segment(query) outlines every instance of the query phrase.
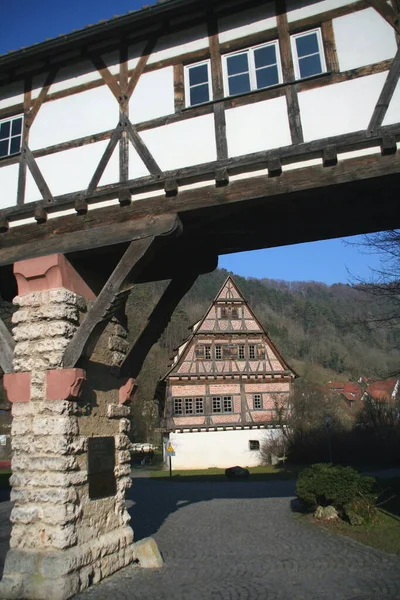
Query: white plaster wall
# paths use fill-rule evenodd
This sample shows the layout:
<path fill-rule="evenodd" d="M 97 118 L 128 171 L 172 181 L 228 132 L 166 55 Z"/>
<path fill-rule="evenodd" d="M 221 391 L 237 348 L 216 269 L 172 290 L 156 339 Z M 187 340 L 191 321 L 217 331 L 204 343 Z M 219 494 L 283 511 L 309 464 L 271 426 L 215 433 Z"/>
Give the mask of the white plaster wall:
<path fill-rule="evenodd" d="M 383 122 L 383 125 L 388 125 L 400 122 L 400 82 L 398 82 Z"/>
<path fill-rule="evenodd" d="M 119 105 L 107 86 L 97 88 L 45 103 L 41 107 L 35 119 L 31 128 L 29 143 L 31 150 L 41 148 L 82 137 L 113 128 L 117 125 L 119 117 Z"/>
<path fill-rule="evenodd" d="M 175 112 L 174 101 L 173 66 L 143 74 L 140 78 L 130 101 L 130 119 L 134 123 L 150 120 L 162 116 L 171 114 Z"/>
<path fill-rule="evenodd" d="M 24 87 L 23 82 L 17 82 L 7 85 L 1 86 L 0 91 L 0 109 L 7 108 L 18 104 L 23 103 L 24 97 L 23 91 Z"/>
<path fill-rule="evenodd" d="M 388 72 L 384 72 L 304 92 L 299 94 L 299 104 L 305 141 L 343 134 L 366 129 L 371 118 L 377 101 Z"/>
<path fill-rule="evenodd" d="M 153 52 L 149 58 L 148 63 L 149 64 L 177 56 L 183 54 L 193 52 L 208 47 L 208 40 L 207 29 L 205 23 L 177 34 L 175 33 L 161 37 L 157 43 Z"/>
<path fill-rule="evenodd" d="M 344 71 L 379 62 L 393 57 L 397 50 L 397 45 L 393 28 L 371 7 L 365 10 L 360 11 L 333 20 L 333 26 L 339 63 L 341 71 Z"/>
<path fill-rule="evenodd" d="M 249 440 L 257 440 L 261 443 L 268 437 L 272 438 L 281 435 L 280 430 L 268 429 L 239 430 L 198 432 L 170 433 L 169 440 L 175 451 L 175 455 L 172 459 L 172 469 L 179 469 L 210 468 L 214 467 L 225 468 L 233 466 L 251 467 L 261 465 L 260 451 L 249 451 Z"/>
<path fill-rule="evenodd" d="M 277 26 L 277 22 L 272 5 L 265 4 L 257 7 L 219 19 L 218 25 L 219 27 L 219 40 L 222 43 L 254 33 L 271 29 Z"/>
<path fill-rule="evenodd" d="M 135 45 L 129 46 L 128 51 L 128 69 L 130 70 L 136 67 L 138 63 L 143 51 L 145 46 L 145 42 L 140 43 Z"/>
<path fill-rule="evenodd" d="M 229 156 L 238 156 L 267 149 L 290 145 L 291 141 L 290 131 L 287 113 L 287 105 L 285 96 L 235 108 L 226 111 L 226 127 Z"/>
<path fill-rule="evenodd" d="M 3 166 L 0 165 L 0 209 L 16 205 L 17 199 L 17 188 L 19 165 L 17 164 L 13 164 L 15 165 Z"/>
<path fill-rule="evenodd" d="M 49 94 L 50 94 L 81 85 L 101 79 L 100 74 L 91 62 L 87 60 L 77 64 L 78 65 L 73 65 L 60 69 L 57 75 L 54 83 L 50 86 Z"/>
<path fill-rule="evenodd" d="M 108 141 L 104 141 L 45 156 L 37 159 L 38 165 L 53 195 L 60 195 L 79 190 L 86 189 L 100 160 Z M 101 184 L 112 183 L 118 181 L 118 154 L 114 153 L 110 165 L 102 177 Z M 30 174 L 27 176 L 26 197 L 26 202 L 42 199 L 33 179 Z"/>
<path fill-rule="evenodd" d="M 325 0 L 313 3 L 309 3 L 309 0 L 287 0 L 288 21 L 291 22 L 306 18 L 318 14 L 337 8 L 351 4 L 354 0 Z"/>
<path fill-rule="evenodd" d="M 214 119 L 213 115 L 202 116 L 170 124 L 159 128 L 141 132 L 141 136 L 155 159 L 158 163 L 162 170 L 171 170 L 202 163 L 216 160 L 216 153 Z"/>

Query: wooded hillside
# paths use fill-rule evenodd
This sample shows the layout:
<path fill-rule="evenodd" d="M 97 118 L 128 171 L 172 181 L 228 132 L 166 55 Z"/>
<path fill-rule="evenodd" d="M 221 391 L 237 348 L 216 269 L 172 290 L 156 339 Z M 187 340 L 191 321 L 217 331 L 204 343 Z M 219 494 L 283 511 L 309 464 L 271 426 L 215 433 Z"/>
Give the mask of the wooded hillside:
<path fill-rule="evenodd" d="M 285 358 L 301 377 L 315 383 L 323 383 L 331 379 L 353 380 L 363 377 L 383 378 L 400 371 L 400 323 L 380 320 L 381 316 L 390 312 L 389 300 L 368 295 L 355 286 L 340 284 L 329 286 L 315 282 L 287 282 L 265 279 L 261 280 L 244 278 L 231 273 L 243 294 L 266 330 Z M 175 349 L 190 333 L 190 326 L 200 319 L 216 295 L 229 273 L 221 268 L 212 273 L 201 276 L 192 289 L 179 305 L 166 331 L 148 356 L 139 379 L 139 389 L 133 403 L 134 425 L 134 437 L 141 441 L 151 439 L 158 419 L 158 408 L 153 401 L 157 380 L 165 374 Z M 128 299 L 127 308 L 131 341 L 136 337 L 164 289 L 167 282 L 158 282 L 136 286 Z M 10 305 L 2 304 L 3 317 L 7 316 Z"/>

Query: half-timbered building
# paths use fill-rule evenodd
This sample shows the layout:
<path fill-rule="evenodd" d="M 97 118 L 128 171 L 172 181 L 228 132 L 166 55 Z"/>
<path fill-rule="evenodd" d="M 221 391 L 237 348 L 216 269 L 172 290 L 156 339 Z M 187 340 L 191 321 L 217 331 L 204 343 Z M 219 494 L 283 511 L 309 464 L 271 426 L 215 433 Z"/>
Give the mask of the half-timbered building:
<path fill-rule="evenodd" d="M 262 462 L 260 445 L 269 438 L 281 435 L 281 430 L 276 428 L 278 411 L 282 416 L 288 409 L 291 386 L 295 374 L 285 361 L 263 328 L 231 277 L 228 277 L 212 304 L 203 317 L 193 328 L 191 335 L 179 348 L 171 368 L 166 377 L 166 395 L 164 415 L 164 447 L 172 445 L 175 455 L 173 460 L 176 468 L 247 466 L 255 466 Z"/>

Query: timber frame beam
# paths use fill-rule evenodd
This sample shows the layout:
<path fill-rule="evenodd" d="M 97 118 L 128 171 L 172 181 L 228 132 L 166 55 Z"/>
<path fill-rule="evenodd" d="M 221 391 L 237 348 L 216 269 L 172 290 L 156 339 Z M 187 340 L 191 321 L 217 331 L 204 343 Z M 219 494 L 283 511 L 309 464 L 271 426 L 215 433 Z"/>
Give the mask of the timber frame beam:
<path fill-rule="evenodd" d="M 120 369 L 120 376 L 136 378 L 139 374 L 142 366 L 151 348 L 157 341 L 167 326 L 174 311 L 180 301 L 190 289 L 197 279 L 198 275 L 196 271 L 181 272 L 181 274 L 173 278 L 164 292 L 156 306 L 149 317 L 147 323 L 140 334 L 130 348 Z"/>
<path fill-rule="evenodd" d="M 166 219 L 159 219 L 159 225 L 157 234 L 146 236 L 132 240 L 112 273 L 94 302 L 90 310 L 66 348 L 63 360 L 64 369 L 75 367 L 81 357 L 90 357 L 93 350 L 100 336 L 110 319 L 125 301 L 128 293 L 142 271 L 155 253 L 158 236 L 168 235 L 175 231 L 179 220 L 176 215 L 171 215 Z"/>

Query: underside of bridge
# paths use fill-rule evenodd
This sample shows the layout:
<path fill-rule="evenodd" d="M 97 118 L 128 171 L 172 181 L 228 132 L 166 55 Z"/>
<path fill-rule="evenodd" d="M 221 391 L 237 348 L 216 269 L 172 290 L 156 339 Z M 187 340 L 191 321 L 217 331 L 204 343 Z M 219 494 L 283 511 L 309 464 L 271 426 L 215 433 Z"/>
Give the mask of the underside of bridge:
<path fill-rule="evenodd" d="M 38 213 L 39 203 L 18 208 L 3 215 L 3 231 L 0 235 L 0 293 L 4 299 L 11 299 L 17 291 L 12 271 L 13 262 L 54 253 L 64 254 L 77 270 L 98 293 L 133 239 L 140 239 L 162 230 L 164 224 L 169 235 L 162 234 L 157 249 L 136 277 L 135 282 L 170 279 L 181 272 L 183 261 L 194 271 L 201 273 L 215 269 L 218 255 L 223 254 L 321 240 L 400 227 L 400 212 L 397 198 L 400 178 L 400 160 L 393 140 L 390 152 L 355 158 L 340 162 L 326 160 L 324 164 L 286 170 L 281 162 L 261 161 L 257 164 L 259 171 L 246 178 L 235 178 L 235 168 L 217 170 L 214 182 L 206 181 L 204 187 L 181 191 L 178 185 L 156 198 L 137 200 L 126 206 L 115 205 L 86 212 L 52 218 L 10 228 L 4 224 L 6 217 L 23 218 Z M 50 214 L 71 205 L 69 200 L 45 207 Z M 115 190 L 103 189 L 101 199 L 115 196 Z M 132 192 L 127 182 L 124 187 Z M 103 268 L 98 270 L 99 259 Z"/>

